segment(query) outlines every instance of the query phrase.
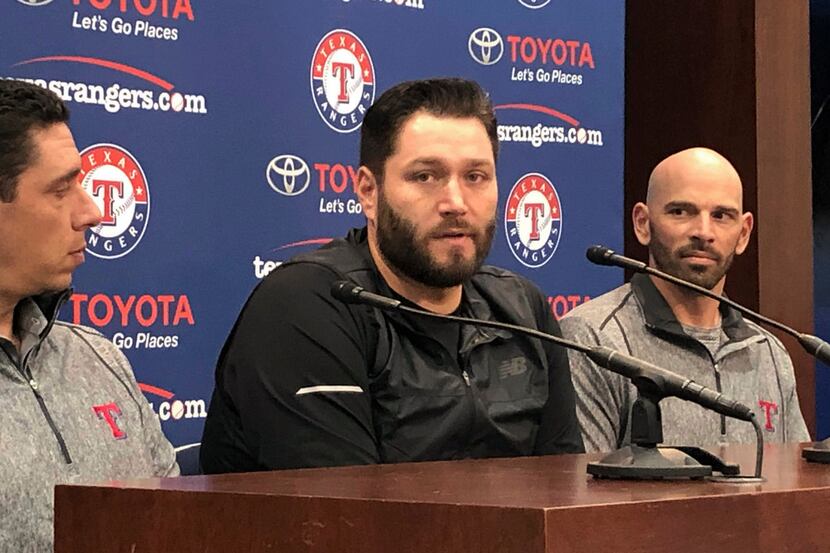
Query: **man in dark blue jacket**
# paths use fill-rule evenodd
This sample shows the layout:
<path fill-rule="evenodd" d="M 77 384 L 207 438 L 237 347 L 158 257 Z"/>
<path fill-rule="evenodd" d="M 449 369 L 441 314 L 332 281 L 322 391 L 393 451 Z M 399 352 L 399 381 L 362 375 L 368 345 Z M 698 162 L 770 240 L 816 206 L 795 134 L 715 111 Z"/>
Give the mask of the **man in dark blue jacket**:
<path fill-rule="evenodd" d="M 216 385 L 204 432 L 201 460 L 206 472 L 219 472 L 408 461 L 582 452 L 567 357 L 562 349 L 512 333 L 443 322 L 340 303 L 329 294 L 332 282 L 346 278 L 365 288 L 430 311 L 515 323 L 558 335 L 558 327 L 541 292 L 526 279 L 502 269 L 482 265 L 493 239 L 498 200 L 496 165 L 498 145 L 493 107 L 479 85 L 458 78 L 405 82 L 385 92 L 367 112 L 362 129 L 357 191 L 368 225 L 312 253 L 291 260 L 267 277 L 252 294 L 224 347 L 217 370 Z"/>

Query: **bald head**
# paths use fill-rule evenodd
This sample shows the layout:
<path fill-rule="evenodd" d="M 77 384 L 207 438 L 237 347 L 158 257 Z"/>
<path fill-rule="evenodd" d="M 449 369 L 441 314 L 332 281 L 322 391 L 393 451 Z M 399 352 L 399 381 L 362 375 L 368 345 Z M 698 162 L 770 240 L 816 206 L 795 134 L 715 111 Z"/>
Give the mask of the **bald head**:
<path fill-rule="evenodd" d="M 635 233 L 641 244 L 648 246 L 651 265 L 676 276 L 716 291 L 722 290 L 724 277 L 735 255 L 739 255 L 745 251 L 753 225 L 753 215 L 743 212 L 743 193 L 740 177 L 729 161 L 716 152 L 705 148 L 692 148 L 671 155 L 656 166 L 650 177 L 646 203 L 636 203 L 632 213 Z"/>
<path fill-rule="evenodd" d="M 649 179 L 646 204 L 652 209 L 665 204 L 667 199 L 691 193 L 703 192 L 707 195 L 716 192 L 718 196 L 730 199 L 738 210 L 742 210 L 742 183 L 736 170 L 726 158 L 713 150 L 699 147 L 681 151 L 666 158 L 655 167 Z"/>

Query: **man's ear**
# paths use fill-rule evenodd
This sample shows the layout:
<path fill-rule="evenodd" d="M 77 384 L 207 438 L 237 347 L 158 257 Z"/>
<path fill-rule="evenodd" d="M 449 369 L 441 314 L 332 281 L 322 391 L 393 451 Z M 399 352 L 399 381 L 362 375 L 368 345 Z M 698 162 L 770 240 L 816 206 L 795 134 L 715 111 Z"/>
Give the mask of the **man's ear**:
<path fill-rule="evenodd" d="M 632 219 L 635 235 L 640 243 L 644 246 L 648 246 L 651 240 L 651 237 L 649 221 L 649 211 L 647 205 L 639 201 L 633 208 L 632 213 Z"/>
<path fill-rule="evenodd" d="M 741 255 L 745 250 L 748 244 L 754 225 L 754 218 L 751 212 L 746 212 L 741 217 L 741 230 L 738 241 L 736 245 L 735 252 L 737 255 Z"/>
<path fill-rule="evenodd" d="M 366 166 L 361 166 L 358 171 L 357 178 L 356 192 L 364 214 L 369 222 L 374 224 L 376 219 L 378 188 L 378 183 L 376 178 L 372 171 Z"/>

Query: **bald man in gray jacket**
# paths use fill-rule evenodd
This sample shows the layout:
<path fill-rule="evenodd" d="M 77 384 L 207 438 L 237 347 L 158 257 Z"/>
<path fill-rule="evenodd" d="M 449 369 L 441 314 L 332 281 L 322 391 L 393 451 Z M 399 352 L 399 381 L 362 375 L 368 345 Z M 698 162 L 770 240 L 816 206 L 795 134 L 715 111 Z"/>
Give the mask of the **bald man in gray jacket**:
<path fill-rule="evenodd" d="M 810 440 L 800 409 L 791 359 L 778 339 L 727 306 L 662 280 L 636 274 L 631 282 L 575 308 L 560 322 L 564 336 L 581 343 L 606 346 L 683 375 L 754 408 L 768 442 L 798 442 Z M 694 148 L 674 154 L 658 164 L 651 175 L 646 203 L 637 203 L 632 211 L 636 238 L 649 248 L 649 265 L 722 295 L 727 272 L 735 255 L 744 253 L 753 227 L 753 215 L 742 210 L 742 182 L 732 165 L 720 154 L 704 148 Z M 638 391 L 628 380 L 598 367 L 583 354 L 568 352 L 577 399 L 577 413 L 586 451 L 610 451 L 630 444 L 630 411 Z M 754 428 L 746 422 L 730 419 L 683 400 L 670 398 L 660 401 L 665 444 L 707 446 L 736 442 L 755 442 Z"/>

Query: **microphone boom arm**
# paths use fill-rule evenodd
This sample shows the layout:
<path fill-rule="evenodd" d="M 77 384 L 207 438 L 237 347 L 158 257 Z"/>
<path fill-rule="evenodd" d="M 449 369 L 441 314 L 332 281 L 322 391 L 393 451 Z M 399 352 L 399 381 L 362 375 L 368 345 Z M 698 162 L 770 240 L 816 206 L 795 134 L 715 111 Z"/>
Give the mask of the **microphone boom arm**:
<path fill-rule="evenodd" d="M 405 312 L 423 317 L 512 331 L 556 344 L 583 353 L 601 367 L 621 375 L 634 382 L 638 387 L 648 385 L 650 396 L 675 397 L 695 403 L 729 417 L 750 422 L 754 415 L 752 409 L 715 391 L 670 371 L 603 346 L 588 346 L 534 329 L 507 323 L 440 314 L 407 306 L 395 299 L 369 292 L 349 281 L 338 281 L 331 286 L 332 296 L 346 303 L 366 304 L 380 309 Z"/>
<path fill-rule="evenodd" d="M 585 256 L 593 263 L 601 265 L 616 266 L 657 277 L 681 287 L 693 290 L 702 295 L 726 304 L 740 312 L 764 324 L 775 328 L 794 337 L 808 353 L 826 364 L 830 365 L 830 344 L 816 336 L 800 332 L 778 321 L 771 319 L 735 302 L 728 298 L 715 293 L 708 289 L 648 266 L 644 263 L 618 254 L 609 248 L 599 245 L 588 248 Z"/>

